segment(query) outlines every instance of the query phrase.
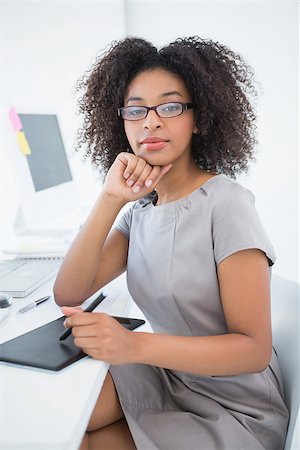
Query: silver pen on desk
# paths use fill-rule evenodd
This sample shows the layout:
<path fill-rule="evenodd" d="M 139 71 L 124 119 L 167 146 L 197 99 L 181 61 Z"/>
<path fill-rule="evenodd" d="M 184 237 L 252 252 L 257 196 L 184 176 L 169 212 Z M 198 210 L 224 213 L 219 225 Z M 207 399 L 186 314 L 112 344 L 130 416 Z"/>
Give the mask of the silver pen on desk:
<path fill-rule="evenodd" d="M 31 303 L 26 305 L 16 312 L 20 313 L 23 313 L 34 308 L 47 300 L 52 296 L 45 296 Z"/>

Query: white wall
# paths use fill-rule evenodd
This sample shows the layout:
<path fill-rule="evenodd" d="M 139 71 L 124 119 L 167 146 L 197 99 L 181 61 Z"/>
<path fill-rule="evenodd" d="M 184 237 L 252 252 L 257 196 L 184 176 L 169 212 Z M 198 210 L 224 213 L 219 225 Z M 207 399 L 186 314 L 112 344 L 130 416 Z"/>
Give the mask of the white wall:
<path fill-rule="evenodd" d="M 251 188 L 256 197 L 256 205 L 268 234 L 275 248 L 278 258 L 273 271 L 292 280 L 298 281 L 299 269 L 298 261 L 299 243 L 298 239 L 299 229 L 299 191 L 298 126 L 299 122 L 298 109 L 298 72 L 299 68 L 298 1 L 192 1 L 126 0 L 127 34 L 143 37 L 158 45 L 163 45 L 179 37 L 197 35 L 203 38 L 217 40 L 243 55 L 246 60 L 252 65 L 263 90 L 258 103 L 258 137 L 259 141 L 256 164 L 252 166 L 248 176 L 239 177 L 239 181 Z"/>
<path fill-rule="evenodd" d="M 80 198 L 83 204 L 91 204 L 99 191 L 100 187 L 96 173 L 90 169 L 89 164 L 82 164 L 82 156 L 74 152 L 74 144 L 79 121 L 76 102 L 75 85 L 78 79 L 89 69 L 95 58 L 112 40 L 124 38 L 124 9 L 122 0 L 92 1 L 4 1 L 0 1 L 0 46 L 3 71 L 0 71 L 2 92 L 1 111 L 1 143 L 0 190 L 1 194 L 0 219 L 2 235 L 12 227 L 17 209 L 19 196 L 13 172 L 10 167 L 9 152 L 16 139 L 8 119 L 8 111 L 12 105 L 19 112 L 35 113 L 40 112 L 57 113 L 62 131 L 63 138 L 69 158 L 73 174 L 78 184 Z"/>
<path fill-rule="evenodd" d="M 196 1 L 146 0 L 102 1 L 28 2 L 24 0 L 20 2 L 0 1 L 0 10 L 3 20 L 0 47 L 5 68 L 4 110 L 2 114 L 4 148 L 7 142 L 5 135 L 8 125 L 5 114 L 11 105 L 19 106 L 49 107 L 60 113 L 62 129 L 69 154 L 72 152 L 77 123 L 75 97 L 71 94 L 75 82 L 88 67 L 98 52 L 113 40 L 128 35 L 141 36 L 160 46 L 178 37 L 194 35 L 219 40 L 244 56 L 253 67 L 263 90 L 258 103 L 259 124 L 259 143 L 256 164 L 252 167 L 248 176 L 239 177 L 239 181 L 251 188 L 256 197 L 256 204 L 264 225 L 276 250 L 278 259 L 273 272 L 295 281 L 298 281 L 299 181 L 298 144 L 298 1 Z M 86 166 L 82 165 L 79 156 L 71 156 L 73 172 L 80 188 L 83 201 L 91 204 L 98 190 L 95 174 Z M 0 189 L 10 193 L 2 202 L 1 212 L 5 210 L 9 218 L 2 220 L 2 229 L 10 225 L 17 202 L 17 195 L 5 155 L 3 151 L 1 166 Z"/>

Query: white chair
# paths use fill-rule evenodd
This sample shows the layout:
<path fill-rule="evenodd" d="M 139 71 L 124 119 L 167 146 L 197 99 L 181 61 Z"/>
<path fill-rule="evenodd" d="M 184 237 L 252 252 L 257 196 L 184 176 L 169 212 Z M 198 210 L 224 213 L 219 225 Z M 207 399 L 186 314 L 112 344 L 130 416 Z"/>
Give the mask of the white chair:
<path fill-rule="evenodd" d="M 300 349 L 299 332 L 300 328 L 299 285 L 293 282 L 273 274 L 271 284 L 271 299 L 273 339 L 273 345 L 277 353 L 282 373 L 285 397 L 285 400 L 290 413 L 290 417 L 287 435 L 284 450 L 300 450 L 300 438 L 299 405 L 300 400 L 299 391 L 300 367 L 300 360 L 299 353 Z M 139 317 L 144 318 L 141 312 L 131 298 L 128 292 L 127 293 L 130 300 L 127 305 L 126 314 L 133 317 Z M 143 331 L 151 331 L 150 326 L 146 325 L 150 328 L 145 330 L 143 325 Z"/>
<path fill-rule="evenodd" d="M 290 418 L 285 446 L 283 450 L 300 450 L 299 400 L 300 359 L 299 356 L 300 345 L 299 334 L 300 323 L 299 304 L 299 285 L 293 282 L 273 274 L 271 284 L 273 341 L 273 345 L 277 353 L 282 372 L 285 396 L 286 403 L 290 412 Z"/>

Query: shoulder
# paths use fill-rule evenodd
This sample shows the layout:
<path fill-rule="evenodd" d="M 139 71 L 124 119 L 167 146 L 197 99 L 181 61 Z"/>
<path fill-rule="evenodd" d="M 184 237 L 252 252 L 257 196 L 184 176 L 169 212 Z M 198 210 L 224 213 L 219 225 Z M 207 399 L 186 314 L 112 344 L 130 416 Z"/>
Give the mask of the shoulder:
<path fill-rule="evenodd" d="M 208 180 L 202 187 L 207 196 L 215 199 L 220 201 L 225 200 L 229 200 L 234 197 L 242 196 L 254 199 L 254 196 L 250 189 L 247 188 L 242 185 L 234 180 L 231 179 L 224 175 L 220 174 Z"/>
<path fill-rule="evenodd" d="M 251 190 L 243 186 L 239 183 L 230 179 L 224 175 L 219 175 L 211 179 L 201 187 L 205 194 L 207 199 L 207 203 L 213 214 L 222 215 L 233 209 L 242 209 L 255 206 L 255 198 Z"/>
<path fill-rule="evenodd" d="M 255 206 L 255 198 L 253 194 L 249 189 L 234 181 L 222 176 L 215 180 L 214 185 L 208 186 L 206 194 L 209 201 L 207 203 L 211 213 L 211 226 L 214 250 L 215 260 L 217 265 L 225 258 L 240 250 L 253 249 L 261 249 L 266 255 L 271 266 L 274 263 L 276 258 L 273 247 L 267 235 Z"/>

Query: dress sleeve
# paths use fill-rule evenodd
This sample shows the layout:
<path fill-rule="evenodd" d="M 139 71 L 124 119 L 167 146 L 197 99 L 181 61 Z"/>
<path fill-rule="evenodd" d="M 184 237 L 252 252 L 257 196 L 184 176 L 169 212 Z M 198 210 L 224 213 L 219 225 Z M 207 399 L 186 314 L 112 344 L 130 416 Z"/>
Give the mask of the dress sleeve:
<path fill-rule="evenodd" d="M 116 222 L 114 229 L 119 231 L 129 240 L 132 217 L 134 205 L 133 205 L 128 209 L 126 210 Z"/>
<path fill-rule="evenodd" d="M 264 252 L 268 258 L 269 266 L 273 265 L 276 259 L 273 247 L 267 236 L 255 207 L 255 198 L 251 191 L 245 188 L 240 188 L 226 201 L 225 199 L 215 210 L 213 220 L 213 240 L 215 260 L 217 265 L 227 257 L 239 251 L 249 249 L 258 249 Z"/>

